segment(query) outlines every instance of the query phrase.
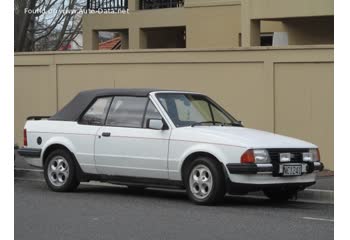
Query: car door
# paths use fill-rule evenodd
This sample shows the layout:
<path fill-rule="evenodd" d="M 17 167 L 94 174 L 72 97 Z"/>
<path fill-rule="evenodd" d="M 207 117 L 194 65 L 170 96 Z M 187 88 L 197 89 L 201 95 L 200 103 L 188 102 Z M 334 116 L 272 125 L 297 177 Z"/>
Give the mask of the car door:
<path fill-rule="evenodd" d="M 168 165 L 167 161 L 169 137 L 170 137 L 170 130 L 156 130 L 147 128 L 147 119 L 152 118 L 156 118 L 161 119 L 161 116 L 149 98 L 145 97 L 123 96 L 114 96 L 106 121 L 105 126 L 101 127 L 98 132 L 95 141 L 95 161 L 97 172 L 103 174 L 121 176 L 127 176 L 151 178 L 168 178 Z"/>
<path fill-rule="evenodd" d="M 75 156 L 80 165 L 80 166 L 85 173 L 92 173 L 97 174 L 96 170 L 94 156 L 94 148 L 96 135 L 101 127 L 104 123 L 108 112 L 109 107 L 112 101 L 112 97 L 101 97 L 96 99 L 88 108 L 83 115 L 79 121 L 74 128 L 71 128 L 70 133 L 67 137 L 74 144 L 75 148 Z"/>

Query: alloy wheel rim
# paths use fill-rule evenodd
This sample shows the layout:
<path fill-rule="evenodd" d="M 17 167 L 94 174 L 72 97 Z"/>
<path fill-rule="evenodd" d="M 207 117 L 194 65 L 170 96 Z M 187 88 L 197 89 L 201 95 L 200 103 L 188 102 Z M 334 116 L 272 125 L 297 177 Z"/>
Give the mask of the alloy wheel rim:
<path fill-rule="evenodd" d="M 48 165 L 48 176 L 51 183 L 55 186 L 59 187 L 65 184 L 69 176 L 69 166 L 67 161 L 64 157 L 60 156 L 55 156 L 55 157 L 51 159 Z"/>
<path fill-rule="evenodd" d="M 190 189 L 192 193 L 195 197 L 199 199 L 203 199 L 207 197 L 210 193 L 212 189 L 213 183 L 213 179 L 212 174 L 209 168 L 204 165 L 196 165 L 192 170 L 189 177 Z"/>

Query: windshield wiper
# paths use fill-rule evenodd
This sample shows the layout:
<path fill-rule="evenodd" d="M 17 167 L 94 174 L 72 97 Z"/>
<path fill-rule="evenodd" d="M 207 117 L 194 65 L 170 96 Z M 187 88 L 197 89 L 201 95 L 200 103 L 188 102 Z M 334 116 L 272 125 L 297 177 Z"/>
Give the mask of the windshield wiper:
<path fill-rule="evenodd" d="M 234 122 L 230 123 L 224 123 L 224 126 L 237 126 L 242 127 L 244 126 L 240 123 L 237 123 Z"/>
<path fill-rule="evenodd" d="M 191 127 L 198 126 L 205 124 L 212 123 L 214 127 L 215 126 L 217 125 L 215 124 L 219 124 L 221 126 L 237 126 L 242 127 L 243 125 L 239 123 L 233 123 L 235 122 L 229 123 L 225 123 L 214 121 L 205 121 L 201 122 L 197 122 L 192 124 Z"/>
<path fill-rule="evenodd" d="M 212 123 L 213 125 L 217 124 L 221 124 L 219 125 L 224 126 L 224 123 L 215 121 L 205 121 L 201 122 L 197 122 L 192 124 L 191 127 L 197 126 L 205 124 Z"/>

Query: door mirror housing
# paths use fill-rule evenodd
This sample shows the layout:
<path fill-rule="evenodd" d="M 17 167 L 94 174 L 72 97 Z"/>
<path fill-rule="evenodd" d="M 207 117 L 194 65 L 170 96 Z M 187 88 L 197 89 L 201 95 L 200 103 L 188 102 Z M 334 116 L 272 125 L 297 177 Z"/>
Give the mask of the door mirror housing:
<path fill-rule="evenodd" d="M 166 129 L 166 125 L 163 121 L 162 119 L 148 119 L 147 122 L 147 127 L 151 129 L 158 130 L 164 130 Z"/>

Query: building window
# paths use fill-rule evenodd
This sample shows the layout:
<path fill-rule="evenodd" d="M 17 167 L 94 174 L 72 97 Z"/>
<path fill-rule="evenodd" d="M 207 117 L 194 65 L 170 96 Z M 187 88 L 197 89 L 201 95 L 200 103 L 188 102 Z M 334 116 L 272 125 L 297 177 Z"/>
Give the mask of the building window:
<path fill-rule="evenodd" d="M 113 30 L 109 31 L 98 31 L 98 41 L 99 41 L 98 45 L 98 49 L 101 50 L 113 50 L 128 49 L 129 42 L 128 37 L 128 30 Z"/>
<path fill-rule="evenodd" d="M 141 47 L 146 49 L 169 48 L 186 48 L 186 31 L 185 27 L 166 27 L 164 28 L 145 28 L 141 29 Z"/>
<path fill-rule="evenodd" d="M 273 33 L 263 33 L 265 34 L 260 34 L 260 46 L 272 46 L 273 40 Z"/>

